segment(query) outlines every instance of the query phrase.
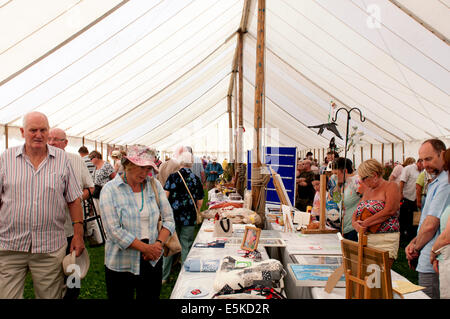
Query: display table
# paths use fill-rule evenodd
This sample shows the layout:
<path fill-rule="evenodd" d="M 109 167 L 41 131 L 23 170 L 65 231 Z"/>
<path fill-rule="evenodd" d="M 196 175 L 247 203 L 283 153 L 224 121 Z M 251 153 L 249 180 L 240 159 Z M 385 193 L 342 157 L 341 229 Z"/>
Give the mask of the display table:
<path fill-rule="evenodd" d="M 303 234 L 299 232 L 291 233 L 286 233 L 282 232 L 282 226 L 274 223 L 267 223 L 266 228 L 280 231 L 281 237 L 287 244 L 285 248 L 272 249 L 268 248 L 269 257 L 279 259 L 287 271 L 288 264 L 296 262 L 292 256 L 297 255 L 342 255 L 338 234 Z M 297 286 L 296 281 L 288 270 L 284 281 L 286 294 L 289 299 L 345 299 L 345 288 L 336 288 L 329 294 L 321 287 L 307 287 Z M 403 295 L 404 299 L 430 299 L 423 291 L 417 291 Z M 392 270 L 391 271 L 392 282 L 397 281 L 409 281 L 404 277 Z M 394 298 L 400 298 L 401 297 L 394 293 Z"/>
<path fill-rule="evenodd" d="M 206 294 L 194 299 L 211 299 L 215 293 L 213 288 L 216 272 L 189 272 L 182 266 L 175 285 L 172 291 L 170 299 L 185 299 L 187 293 L 193 289 L 199 289 Z M 204 231 L 213 228 L 214 222 L 213 220 L 204 220 L 186 260 L 193 258 L 207 257 L 209 259 L 221 259 L 226 256 L 239 256 L 238 252 L 240 249 L 240 244 L 225 244 L 225 248 L 198 248 L 193 246 L 197 243 L 205 243 L 214 241 L 213 232 Z M 257 248 L 261 254 L 262 260 L 269 259 L 268 255 L 265 249 L 262 246 Z"/>

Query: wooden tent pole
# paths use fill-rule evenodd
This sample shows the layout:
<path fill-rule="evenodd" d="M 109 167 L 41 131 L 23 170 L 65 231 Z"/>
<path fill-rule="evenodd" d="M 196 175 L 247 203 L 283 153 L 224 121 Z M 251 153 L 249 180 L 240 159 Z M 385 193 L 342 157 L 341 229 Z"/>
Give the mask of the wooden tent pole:
<path fill-rule="evenodd" d="M 394 143 L 391 143 L 392 153 L 392 165 L 394 162 Z"/>
<path fill-rule="evenodd" d="M 262 118 L 262 108 L 264 101 L 264 87 L 265 43 L 265 0 L 258 0 L 257 29 L 256 61 L 255 99 L 254 114 L 254 142 L 253 153 L 257 156 L 251 157 L 254 158 L 252 165 L 255 169 L 255 171 L 259 171 L 262 166 L 261 157 L 261 140 Z M 254 180 L 252 177 L 252 207 L 256 212 L 262 191 L 262 187 L 253 184 Z"/>
<path fill-rule="evenodd" d="M 402 141 L 402 162 L 406 161 L 405 160 L 405 148 L 404 141 Z"/>
<path fill-rule="evenodd" d="M 384 143 L 382 143 L 381 146 L 381 161 L 382 163 L 380 164 L 384 165 Z"/>
<path fill-rule="evenodd" d="M 241 29 L 238 35 L 238 57 L 239 61 L 238 66 L 238 71 L 239 79 L 238 77 L 239 88 L 238 99 L 239 103 L 238 118 L 238 127 L 239 129 L 237 133 L 238 135 L 238 142 L 237 157 L 238 163 L 243 163 L 242 155 L 243 149 L 243 124 L 244 120 L 243 115 L 243 39 L 244 35 Z"/>
<path fill-rule="evenodd" d="M 364 160 L 363 151 L 363 147 L 361 145 L 361 164 Z"/>
<path fill-rule="evenodd" d="M 5 125 L 5 148 L 8 149 L 8 138 L 9 140 L 8 133 L 8 125 Z"/>
<path fill-rule="evenodd" d="M 370 144 L 370 157 L 372 160 L 373 156 L 373 144 Z"/>
<path fill-rule="evenodd" d="M 228 95 L 227 97 L 228 109 L 228 116 L 229 128 L 228 132 L 229 138 L 229 163 L 231 164 L 233 161 L 233 144 L 234 146 L 233 137 L 233 133 L 232 135 L 233 130 L 232 111 L 232 102 L 231 95 Z"/>

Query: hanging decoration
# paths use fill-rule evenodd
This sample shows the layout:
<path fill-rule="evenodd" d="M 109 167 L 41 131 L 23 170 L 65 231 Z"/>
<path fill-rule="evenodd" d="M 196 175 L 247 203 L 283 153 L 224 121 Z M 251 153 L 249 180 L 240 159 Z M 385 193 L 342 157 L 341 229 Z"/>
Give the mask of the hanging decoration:
<path fill-rule="evenodd" d="M 351 148 L 354 156 L 356 148 L 361 144 L 361 138 L 364 134 L 364 132 L 360 131 L 358 131 L 358 127 L 356 126 L 352 126 L 352 131 L 349 136 L 348 139 L 349 141 L 347 149 L 347 153 Z"/>

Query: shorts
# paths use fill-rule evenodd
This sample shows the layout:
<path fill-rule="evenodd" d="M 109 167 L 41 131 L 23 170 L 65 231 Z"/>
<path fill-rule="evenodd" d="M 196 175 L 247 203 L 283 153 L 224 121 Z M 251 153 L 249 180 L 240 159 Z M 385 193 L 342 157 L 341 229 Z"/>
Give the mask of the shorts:
<path fill-rule="evenodd" d="M 382 233 L 368 234 L 367 246 L 382 250 L 388 251 L 389 255 L 389 258 L 393 259 L 397 259 L 400 239 L 400 232 L 393 232 L 389 233 Z"/>

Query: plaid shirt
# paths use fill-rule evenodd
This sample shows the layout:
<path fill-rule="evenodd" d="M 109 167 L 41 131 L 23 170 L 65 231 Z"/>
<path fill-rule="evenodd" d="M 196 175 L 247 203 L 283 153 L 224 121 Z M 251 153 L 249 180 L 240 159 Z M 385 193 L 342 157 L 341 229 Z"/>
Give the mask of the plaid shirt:
<path fill-rule="evenodd" d="M 140 269 L 140 252 L 129 247 L 135 239 L 141 239 L 140 216 L 138 204 L 137 204 L 131 187 L 123 181 L 123 179 L 118 174 L 114 179 L 106 184 L 102 189 L 100 197 L 100 207 L 107 237 L 105 245 L 105 265 L 111 270 L 123 272 L 130 272 L 138 276 Z M 144 199 L 150 212 L 149 227 L 149 242 L 152 243 L 157 239 L 159 233 L 157 227 L 160 214 L 163 223 L 163 227 L 167 228 L 172 234 L 175 230 L 175 226 L 172 209 L 167 199 L 167 197 L 160 183 L 155 180 L 159 195 L 159 210 L 149 177 L 146 178 L 144 190 Z M 149 262 L 154 266 L 159 260 Z"/>
<path fill-rule="evenodd" d="M 5 250 L 28 252 L 31 248 L 31 253 L 49 253 L 58 250 L 67 242 L 64 230 L 64 224 L 66 217 L 66 205 L 82 196 L 82 192 L 79 186 L 69 159 L 65 152 L 52 146 L 48 146 L 47 156 L 40 164 L 37 170 L 33 166 L 22 145 L 7 149 L 0 157 L 0 248 Z"/>

